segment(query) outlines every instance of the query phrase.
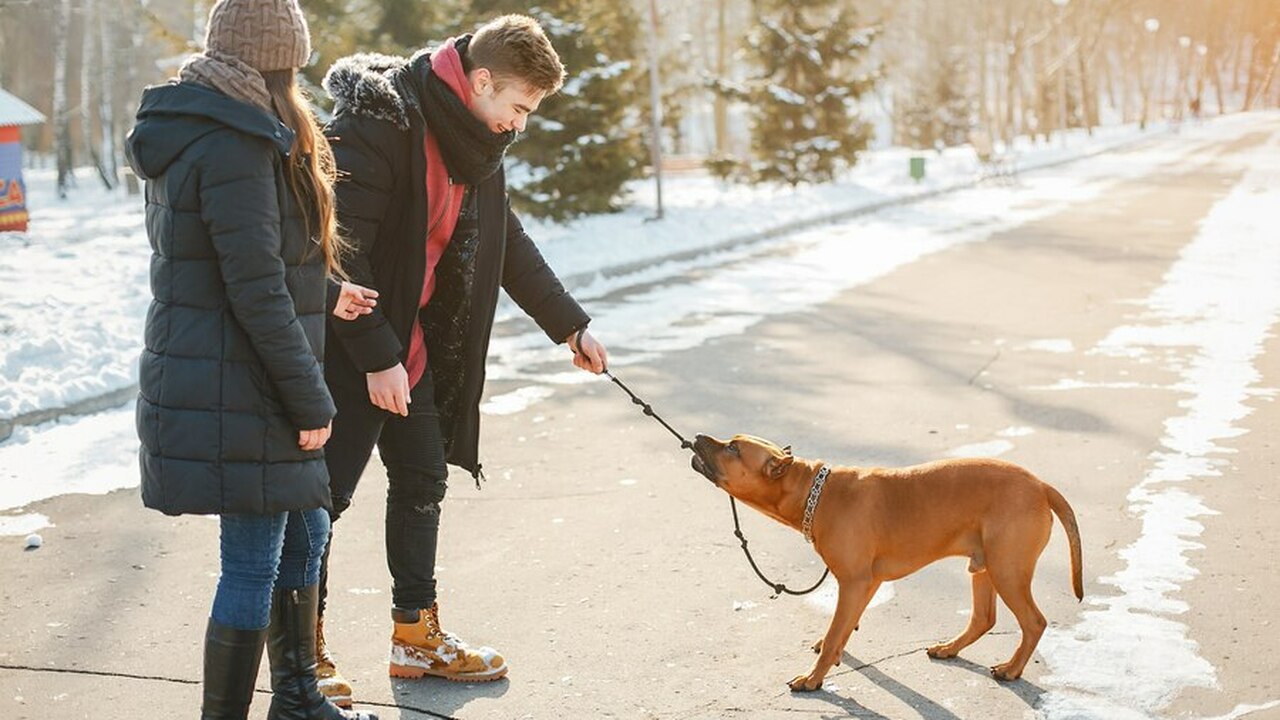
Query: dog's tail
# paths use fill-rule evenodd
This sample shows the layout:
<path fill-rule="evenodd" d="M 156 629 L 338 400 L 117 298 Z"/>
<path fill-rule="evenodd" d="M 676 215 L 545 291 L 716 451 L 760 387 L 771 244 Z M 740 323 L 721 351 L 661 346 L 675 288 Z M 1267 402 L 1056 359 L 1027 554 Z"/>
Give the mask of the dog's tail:
<path fill-rule="evenodd" d="M 1078 600 L 1082 600 L 1084 595 L 1082 577 L 1082 552 L 1078 526 L 1074 511 L 1063 495 L 1046 482 L 1044 485 L 1051 510 L 1057 515 L 1065 530 L 1069 544 L 1073 589 Z"/>

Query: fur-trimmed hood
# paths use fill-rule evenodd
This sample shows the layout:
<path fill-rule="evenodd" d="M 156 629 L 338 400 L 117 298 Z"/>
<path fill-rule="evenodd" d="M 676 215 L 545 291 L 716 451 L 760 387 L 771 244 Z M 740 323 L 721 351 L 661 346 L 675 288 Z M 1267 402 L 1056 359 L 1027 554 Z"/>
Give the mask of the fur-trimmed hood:
<path fill-rule="evenodd" d="M 322 82 L 323 87 L 336 104 L 335 111 L 345 110 L 359 114 L 390 121 L 403 131 L 409 127 L 409 105 L 417 103 L 402 94 L 403 85 L 396 82 L 396 75 L 402 72 L 421 56 L 425 51 L 421 51 L 410 58 L 373 53 L 361 53 L 342 58 L 336 61 L 326 74 Z"/>

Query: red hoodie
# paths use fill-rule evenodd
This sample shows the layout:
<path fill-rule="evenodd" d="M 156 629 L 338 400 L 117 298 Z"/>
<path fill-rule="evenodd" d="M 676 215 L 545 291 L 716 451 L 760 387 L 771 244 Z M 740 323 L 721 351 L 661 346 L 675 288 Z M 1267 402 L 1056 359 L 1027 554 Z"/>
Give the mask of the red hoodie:
<path fill-rule="evenodd" d="M 435 288 L 435 269 L 455 229 L 460 212 L 465 186 L 453 182 L 449 175 L 436 137 L 428 128 L 425 134 L 424 149 L 426 160 L 426 184 L 428 223 L 425 276 L 419 304 L 420 308 L 426 308 Z M 467 78 L 454 39 L 449 39 L 431 55 L 432 70 L 470 109 L 471 101 Z M 427 352 L 424 333 L 420 323 L 414 322 L 406 364 L 410 387 L 415 387 L 424 375 L 427 365 Z"/>

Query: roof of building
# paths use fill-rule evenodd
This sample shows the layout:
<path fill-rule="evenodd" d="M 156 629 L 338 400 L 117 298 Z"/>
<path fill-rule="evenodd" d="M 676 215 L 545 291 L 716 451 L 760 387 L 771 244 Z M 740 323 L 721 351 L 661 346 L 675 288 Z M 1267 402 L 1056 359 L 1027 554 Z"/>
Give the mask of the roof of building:
<path fill-rule="evenodd" d="M 0 126 L 26 125 L 43 123 L 46 119 L 44 115 L 28 104 L 14 95 L 0 88 Z"/>

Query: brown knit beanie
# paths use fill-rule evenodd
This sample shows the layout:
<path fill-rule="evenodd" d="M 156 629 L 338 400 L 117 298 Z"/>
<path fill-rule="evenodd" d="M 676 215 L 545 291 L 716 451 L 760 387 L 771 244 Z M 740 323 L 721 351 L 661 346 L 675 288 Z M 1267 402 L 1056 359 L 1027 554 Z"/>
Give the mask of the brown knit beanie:
<path fill-rule="evenodd" d="M 211 10 L 207 28 L 206 49 L 210 53 L 230 56 L 240 60 L 260 72 L 300 68 L 307 64 L 311 51 L 308 25 L 297 0 L 218 0 Z"/>

